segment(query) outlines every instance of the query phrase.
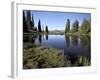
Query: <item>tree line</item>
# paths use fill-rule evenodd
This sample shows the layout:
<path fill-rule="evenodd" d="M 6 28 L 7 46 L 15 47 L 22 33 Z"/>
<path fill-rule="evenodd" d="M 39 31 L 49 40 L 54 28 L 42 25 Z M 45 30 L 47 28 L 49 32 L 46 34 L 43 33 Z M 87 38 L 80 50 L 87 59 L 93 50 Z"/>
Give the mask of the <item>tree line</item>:
<path fill-rule="evenodd" d="M 78 32 L 84 34 L 88 34 L 90 32 L 91 26 L 90 21 L 85 19 L 83 21 L 80 27 L 79 25 L 79 21 L 77 20 L 76 19 L 72 25 L 72 27 L 71 29 L 70 23 L 70 19 L 67 19 L 66 25 L 65 28 L 65 33 L 74 33 Z"/>
<path fill-rule="evenodd" d="M 48 26 L 46 24 L 45 29 L 45 30 L 41 28 L 44 26 L 41 26 L 41 20 L 39 18 L 38 25 L 39 26 L 35 26 L 34 20 L 34 16 L 35 15 L 31 14 L 30 10 L 27 10 L 25 13 L 23 10 L 23 32 L 26 33 L 32 32 L 30 33 L 35 32 L 44 32 L 48 33 L 49 31 L 48 30 Z"/>
<path fill-rule="evenodd" d="M 39 25 L 35 26 L 34 17 L 34 15 L 30 13 L 32 12 L 29 10 L 28 9 L 25 13 L 23 10 L 23 32 L 26 33 L 32 32 L 30 33 L 35 32 L 40 32 L 40 33 L 44 32 L 48 33 L 49 32 L 47 24 L 45 27 L 45 31 L 44 29 L 44 26 L 41 26 L 41 21 L 39 18 L 38 24 Z M 67 19 L 66 25 L 65 28 L 65 33 L 75 33 L 79 32 L 77 33 L 88 34 L 89 33 L 91 29 L 91 25 L 89 20 L 84 19 L 80 27 L 79 25 L 79 21 L 77 20 L 76 19 L 72 25 L 72 26 L 71 28 L 70 19 Z"/>

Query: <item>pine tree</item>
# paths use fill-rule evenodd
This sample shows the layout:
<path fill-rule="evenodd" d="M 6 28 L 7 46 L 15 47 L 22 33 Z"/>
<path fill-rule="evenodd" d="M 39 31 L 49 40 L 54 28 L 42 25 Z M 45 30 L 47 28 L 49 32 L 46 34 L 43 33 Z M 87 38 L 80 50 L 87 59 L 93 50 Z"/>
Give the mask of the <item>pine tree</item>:
<path fill-rule="evenodd" d="M 35 26 L 34 21 L 34 17 L 32 13 L 32 27 L 34 30 L 34 24 Z"/>
<path fill-rule="evenodd" d="M 32 24 L 31 17 L 31 13 L 29 9 L 27 12 L 27 24 L 28 30 L 31 30 L 32 28 Z"/>
<path fill-rule="evenodd" d="M 81 28 L 81 32 L 84 33 L 89 33 L 90 31 L 90 21 L 89 21 L 85 19 L 84 20 L 82 23 Z"/>
<path fill-rule="evenodd" d="M 66 28 L 65 29 L 65 33 L 70 32 L 70 21 L 71 20 L 67 19 Z"/>
<path fill-rule="evenodd" d="M 48 33 L 48 26 L 45 27 L 45 32 Z"/>
<path fill-rule="evenodd" d="M 78 32 L 79 27 L 79 23 L 78 20 L 74 20 L 76 21 L 74 22 L 72 28 L 72 32 Z"/>
<path fill-rule="evenodd" d="M 41 27 L 41 22 L 39 18 L 38 27 L 38 31 L 41 32 L 42 32 Z"/>
<path fill-rule="evenodd" d="M 25 12 L 23 10 L 23 32 L 28 32 L 27 24 L 26 23 Z"/>

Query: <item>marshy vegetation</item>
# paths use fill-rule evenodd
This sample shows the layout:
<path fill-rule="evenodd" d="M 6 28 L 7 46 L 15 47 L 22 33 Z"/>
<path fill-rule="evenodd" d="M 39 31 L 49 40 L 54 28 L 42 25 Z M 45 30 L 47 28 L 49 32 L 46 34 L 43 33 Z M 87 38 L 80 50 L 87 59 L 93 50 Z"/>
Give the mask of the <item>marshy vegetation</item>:
<path fill-rule="evenodd" d="M 39 47 L 35 47 L 24 49 L 23 52 L 23 68 L 25 69 L 40 68 L 49 68 L 64 67 L 71 67 L 72 65 L 75 66 L 86 66 L 90 65 L 90 62 L 88 58 L 81 56 L 77 56 L 76 60 L 75 58 L 72 59 L 75 60 L 74 62 L 70 60 L 70 57 L 69 56 L 65 56 L 63 52 L 63 50 L 61 50 L 53 48 L 48 48 L 41 46 L 43 47 L 37 46 Z"/>

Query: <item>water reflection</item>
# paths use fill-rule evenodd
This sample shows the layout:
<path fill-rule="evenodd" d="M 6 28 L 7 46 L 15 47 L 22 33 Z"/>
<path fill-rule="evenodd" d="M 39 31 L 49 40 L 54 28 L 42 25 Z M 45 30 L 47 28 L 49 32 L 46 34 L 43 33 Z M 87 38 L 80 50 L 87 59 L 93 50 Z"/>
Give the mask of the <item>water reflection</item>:
<path fill-rule="evenodd" d="M 67 48 L 70 46 L 70 36 L 69 35 L 65 35 L 65 37 Z"/>
<path fill-rule="evenodd" d="M 85 46 L 90 52 L 90 45 L 91 47 L 90 42 L 90 36 L 83 35 L 81 36 L 72 36 L 62 35 L 62 37 L 58 36 L 55 35 L 55 37 L 55 38 L 54 37 L 54 36 L 49 35 L 47 34 L 43 35 L 39 34 L 40 35 L 24 35 L 23 37 L 23 41 L 24 43 L 28 43 L 32 44 L 36 43 L 36 40 L 39 44 L 43 43 L 47 44 L 52 43 L 56 43 L 54 44 L 51 46 L 53 47 L 53 45 L 58 45 L 56 46 L 66 45 L 61 47 L 63 48 L 61 49 L 64 49 L 65 47 L 70 48 L 73 44 L 74 48 L 78 46 L 83 48 L 84 50 Z M 47 37 L 50 36 L 50 39 Z M 58 37 L 60 38 L 56 39 Z M 45 40 L 44 38 L 45 35 Z M 52 38 L 53 38 L 54 38 L 53 40 Z M 65 43 L 64 41 L 65 39 Z M 57 43 L 55 42 L 59 42 Z"/>
<path fill-rule="evenodd" d="M 80 36 L 80 41 L 81 45 L 83 48 L 87 46 L 90 46 L 90 36 L 89 36 L 84 35 Z"/>
<path fill-rule="evenodd" d="M 72 67 L 73 66 L 84 66 L 91 65 L 90 58 L 86 56 L 76 55 L 66 55 L 66 61 L 69 61 Z"/>
<path fill-rule="evenodd" d="M 42 35 L 40 33 L 38 36 L 39 44 L 41 44 L 42 40 Z"/>
<path fill-rule="evenodd" d="M 75 46 L 79 45 L 78 44 L 78 36 L 71 36 L 72 44 Z"/>
<path fill-rule="evenodd" d="M 31 44 L 32 40 L 32 36 L 24 35 L 23 38 L 23 42 L 26 43 L 30 42 Z"/>
<path fill-rule="evenodd" d="M 76 36 L 62 35 L 56 36 L 58 35 L 52 35 L 54 36 L 46 34 L 44 35 L 40 34 L 38 35 L 24 35 L 23 38 L 24 45 L 25 47 L 27 46 L 28 48 L 32 46 L 34 46 L 32 45 L 37 43 L 37 42 L 41 45 L 49 47 L 49 46 L 53 48 L 57 48 L 63 50 L 64 50 L 64 55 L 67 61 L 69 61 L 71 65 L 76 66 L 74 65 L 81 66 L 86 65 L 90 65 L 91 63 L 90 64 L 91 58 L 91 52 L 90 47 L 91 49 L 90 45 L 91 47 L 90 42 L 91 44 L 90 40 L 90 36 L 83 35 L 81 36 Z M 29 44 L 26 44 L 27 43 Z"/>
<path fill-rule="evenodd" d="M 48 40 L 48 34 L 45 34 L 45 39 Z"/>
<path fill-rule="evenodd" d="M 32 44 L 36 43 L 36 41 L 40 43 L 38 44 L 45 43 L 46 44 L 51 43 L 55 43 L 57 44 L 54 44 L 51 46 L 55 45 L 59 46 L 64 45 L 66 46 L 62 46 L 62 49 L 64 49 L 64 47 L 70 48 L 73 44 L 74 47 L 80 46 L 79 47 L 85 48 L 86 47 L 90 52 L 90 36 L 83 35 L 81 36 L 76 36 L 62 35 L 62 38 L 61 36 L 60 38 L 61 34 L 60 36 L 56 36 L 55 34 L 55 37 L 55 38 L 54 37 L 54 36 L 53 36 L 46 34 L 44 35 L 41 34 L 37 35 L 24 35 L 23 37 L 23 41 L 24 43 L 28 43 Z M 48 37 L 50 36 L 50 40 Z M 44 38 L 45 35 L 45 40 Z M 52 39 L 53 37 L 54 38 L 54 39 Z M 65 43 L 64 41 L 65 39 Z M 57 43 L 55 42 L 59 42 Z M 59 39 L 56 39 L 57 38 Z M 61 38 L 63 39 L 60 39 Z"/>

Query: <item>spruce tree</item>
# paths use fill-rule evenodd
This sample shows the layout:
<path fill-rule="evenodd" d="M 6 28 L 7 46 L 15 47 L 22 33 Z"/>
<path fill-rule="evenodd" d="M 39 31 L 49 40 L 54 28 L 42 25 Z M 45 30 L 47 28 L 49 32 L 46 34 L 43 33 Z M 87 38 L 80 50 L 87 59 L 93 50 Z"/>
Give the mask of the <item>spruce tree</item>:
<path fill-rule="evenodd" d="M 34 21 L 34 17 L 32 13 L 32 27 L 34 30 L 34 24 L 35 26 Z"/>
<path fill-rule="evenodd" d="M 78 32 L 79 27 L 79 23 L 78 20 L 74 20 L 76 21 L 74 22 L 72 28 L 72 32 Z"/>
<path fill-rule="evenodd" d="M 85 19 L 84 20 L 82 23 L 81 28 L 81 32 L 84 33 L 89 33 L 90 31 L 90 21 L 89 21 Z"/>
<path fill-rule="evenodd" d="M 70 21 L 71 20 L 67 19 L 65 31 L 65 33 L 70 32 Z"/>
<path fill-rule="evenodd" d="M 26 23 L 25 12 L 23 10 L 23 32 L 28 32 L 27 24 Z"/>
<path fill-rule="evenodd" d="M 41 22 L 39 18 L 38 27 L 38 31 L 41 32 L 42 32 L 41 27 Z"/>
<path fill-rule="evenodd" d="M 32 28 L 32 24 L 31 17 L 31 13 L 29 9 L 27 12 L 27 26 L 30 31 Z"/>
<path fill-rule="evenodd" d="M 48 26 L 45 27 L 45 32 L 48 33 Z"/>

